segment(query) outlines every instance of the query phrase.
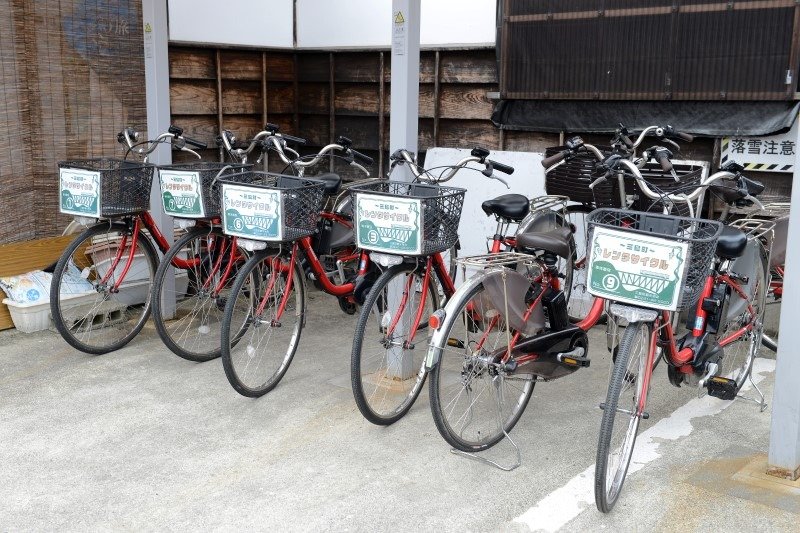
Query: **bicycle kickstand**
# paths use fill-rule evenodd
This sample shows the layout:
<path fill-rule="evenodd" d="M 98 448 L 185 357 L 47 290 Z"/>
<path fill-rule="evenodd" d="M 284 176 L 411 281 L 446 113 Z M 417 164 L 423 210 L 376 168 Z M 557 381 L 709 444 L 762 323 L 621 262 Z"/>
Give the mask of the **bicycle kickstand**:
<path fill-rule="evenodd" d="M 451 453 L 469 458 L 497 468 L 503 471 L 511 471 L 517 468 L 521 465 L 521 452 L 519 447 L 506 431 L 504 427 L 501 407 L 502 403 L 501 393 L 502 387 L 498 385 L 498 381 L 503 379 L 501 375 L 497 375 L 492 379 L 495 386 L 494 394 L 496 403 L 499 426 L 502 431 L 505 438 L 510 442 L 516 453 L 516 463 L 506 466 L 471 452 L 467 452 L 453 448 L 451 449 Z"/>
<path fill-rule="evenodd" d="M 768 405 L 766 401 L 763 393 L 752 378 L 752 371 L 748 377 L 748 379 L 756 392 L 758 399 L 747 396 L 740 394 L 737 395 L 737 397 L 749 402 L 753 402 L 759 406 L 760 412 L 764 412 L 767 408 Z"/>

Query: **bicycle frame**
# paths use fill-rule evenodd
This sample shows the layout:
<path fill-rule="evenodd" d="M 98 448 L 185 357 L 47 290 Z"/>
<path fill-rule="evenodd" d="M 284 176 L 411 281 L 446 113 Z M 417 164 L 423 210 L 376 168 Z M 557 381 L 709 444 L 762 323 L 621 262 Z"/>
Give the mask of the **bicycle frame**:
<path fill-rule="evenodd" d="M 118 292 L 129 270 L 134 258 L 142 225 L 147 229 L 151 237 L 162 253 L 166 253 L 171 246 L 148 211 L 146 211 L 135 216 L 133 220 L 133 228 L 128 247 L 128 235 L 123 235 L 109 269 L 101 280 L 101 284 L 105 284 L 118 267 L 127 247 L 128 253 L 126 261 L 110 292 Z M 204 283 L 203 289 L 208 289 L 213 278 L 221 269 L 227 254 L 228 261 L 213 291 L 214 294 L 218 293 L 225 285 L 230 276 L 234 263 L 242 257 L 236 245 L 236 239 L 234 236 L 229 250 L 225 253 L 220 253 Z M 199 259 L 182 259 L 177 257 L 170 262 L 177 268 L 184 269 L 190 269 L 198 264 Z"/>

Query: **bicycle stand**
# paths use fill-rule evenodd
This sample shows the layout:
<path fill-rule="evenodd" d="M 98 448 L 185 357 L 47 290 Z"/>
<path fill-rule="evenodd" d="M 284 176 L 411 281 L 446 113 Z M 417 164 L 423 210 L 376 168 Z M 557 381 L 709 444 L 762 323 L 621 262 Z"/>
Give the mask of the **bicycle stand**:
<path fill-rule="evenodd" d="M 764 412 L 768 406 L 763 393 L 754 381 L 752 377 L 752 371 L 748 377 L 748 379 L 755 390 L 757 394 L 759 399 L 752 398 L 741 394 L 737 394 L 737 398 L 759 405 L 760 412 Z"/>
<path fill-rule="evenodd" d="M 471 452 L 467 452 L 453 448 L 449 451 L 454 454 L 463 456 L 495 467 L 503 471 L 512 471 L 521 465 L 521 452 L 519 447 L 506 431 L 503 424 L 502 411 L 501 387 L 497 384 L 497 380 L 502 380 L 503 378 L 500 374 L 492 378 L 495 385 L 495 403 L 496 403 L 499 426 L 505 438 L 510 442 L 516 453 L 516 463 L 505 466 L 497 462 L 477 455 Z"/>

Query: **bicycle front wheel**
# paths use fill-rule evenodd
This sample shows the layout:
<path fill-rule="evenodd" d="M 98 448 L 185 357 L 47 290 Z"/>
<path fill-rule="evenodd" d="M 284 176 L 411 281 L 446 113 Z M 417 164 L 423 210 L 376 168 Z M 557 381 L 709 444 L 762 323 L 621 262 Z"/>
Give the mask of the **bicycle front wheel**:
<path fill-rule="evenodd" d="M 406 414 L 420 393 L 426 377 L 424 362 L 429 338 L 432 333 L 428 326 L 429 317 L 438 308 L 439 296 L 433 272 L 429 281 L 427 295 L 423 298 L 424 271 L 420 272 L 416 265 L 403 263 L 389 268 L 380 275 L 370 290 L 361 311 L 356 327 L 351 355 L 351 380 L 354 397 L 359 410 L 366 419 L 377 425 L 388 425 L 394 423 Z"/>
<path fill-rule="evenodd" d="M 158 333 L 164 343 L 172 352 L 185 359 L 197 362 L 207 361 L 220 356 L 221 325 L 226 304 L 231 294 L 230 290 L 239 268 L 245 263 L 242 252 L 236 249 L 233 239 L 224 235 L 220 228 L 195 227 L 173 244 L 162 260 L 156 273 L 153 291 L 153 319 Z M 235 313 L 241 314 L 247 312 L 248 299 L 241 292 Z M 162 304 L 162 297 L 175 302 L 174 311 L 168 315 Z M 174 272 L 174 283 L 168 289 L 167 275 Z"/>
<path fill-rule="evenodd" d="M 260 397 L 274 388 L 286 373 L 296 352 L 305 318 L 305 287 L 301 270 L 297 262 L 290 269 L 289 262 L 282 258 L 263 252 L 252 256 L 240 270 L 233 284 L 226 306 L 221 328 L 221 352 L 224 370 L 229 382 L 238 393 L 250 397 Z M 242 301 L 247 301 L 245 313 L 240 312 Z"/>
<path fill-rule="evenodd" d="M 73 347 L 86 353 L 98 355 L 117 350 L 123 347 L 141 331 L 150 313 L 152 283 L 157 266 L 157 254 L 150 240 L 140 230 L 133 256 L 130 255 L 133 238 L 132 231 L 127 225 L 108 222 L 96 225 L 86 229 L 68 246 L 55 266 L 50 293 L 51 316 L 58 332 Z"/>
<path fill-rule="evenodd" d="M 441 358 L 431 371 L 429 388 L 432 413 L 437 428 L 444 439 L 454 448 L 468 452 L 484 451 L 497 443 L 517 424 L 530 399 L 536 381 L 532 374 L 518 373 L 507 374 L 500 359 L 506 352 L 509 335 L 503 316 L 485 292 L 483 284 L 477 284 L 464 296 L 453 310 L 447 310 L 453 319 L 451 324 L 443 326 L 443 342 Z"/>
<path fill-rule="evenodd" d="M 604 406 L 598 446 L 595 470 L 595 497 L 597 508 L 602 512 L 607 513 L 614 507 L 623 485 L 635 444 L 641 417 L 639 413 L 641 402 L 648 392 L 643 390 L 650 343 L 651 323 L 639 323 L 631 324 L 626 328 L 615 359 L 606 399 Z"/>

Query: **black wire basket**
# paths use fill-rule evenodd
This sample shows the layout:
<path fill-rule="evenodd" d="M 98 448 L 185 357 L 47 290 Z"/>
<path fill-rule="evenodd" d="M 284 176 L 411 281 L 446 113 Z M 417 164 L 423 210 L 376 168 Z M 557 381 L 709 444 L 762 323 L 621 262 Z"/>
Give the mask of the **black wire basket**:
<path fill-rule="evenodd" d="M 162 206 L 165 212 L 172 216 L 182 218 L 216 218 L 220 216 L 220 198 L 219 185 L 217 178 L 221 173 L 228 174 L 247 171 L 252 169 L 253 164 L 236 164 L 198 161 L 186 163 L 158 166 L 161 185 Z M 195 194 L 181 194 L 181 189 L 194 189 L 188 181 L 197 178 L 200 192 L 200 198 Z"/>
<path fill-rule="evenodd" d="M 60 171 L 72 169 L 82 171 L 99 172 L 99 213 L 102 218 L 111 218 L 134 214 L 148 210 L 150 206 L 150 193 L 155 165 L 146 163 L 110 158 L 85 159 L 62 161 L 58 163 Z M 87 199 L 71 193 L 63 188 L 60 191 L 62 208 L 65 204 L 74 206 L 79 204 L 83 205 Z M 69 207 L 65 212 L 71 214 L 77 214 Z"/>
<path fill-rule="evenodd" d="M 324 197 L 325 182 L 309 178 L 257 171 L 228 173 L 217 179 L 222 185 L 220 192 L 220 203 L 223 219 L 223 231 L 227 234 L 254 240 L 277 242 L 292 242 L 316 232 Z"/>
<path fill-rule="evenodd" d="M 679 192 L 691 193 L 700 184 L 704 168 L 700 165 L 689 163 L 673 162 L 673 169 L 678 178 L 677 182 L 670 173 L 664 172 L 659 163 L 652 162 L 647 164 L 640 170 L 643 177 L 653 191 L 665 194 Z M 630 208 L 641 211 L 663 212 L 664 202 L 659 200 L 653 200 L 644 194 L 633 176 L 626 175 L 626 185 L 628 189 L 628 194 L 634 194 L 634 200 Z M 674 202 L 675 213 L 681 216 L 689 216 L 690 212 L 685 202 Z"/>
<path fill-rule="evenodd" d="M 606 228 L 688 244 L 685 270 L 678 300 L 678 309 L 693 305 L 697 302 L 709 272 L 709 267 L 715 255 L 716 244 L 723 227 L 720 222 L 702 219 L 618 209 L 595 209 L 587 218 L 590 235 L 589 242 L 593 243 L 592 234 L 596 228 Z M 590 263 L 594 259 L 596 251 L 592 250 L 588 252 Z"/>
<path fill-rule="evenodd" d="M 458 228 L 466 190 L 462 188 L 383 180 L 354 185 L 350 188 L 355 221 L 357 246 L 365 249 L 410 256 L 425 256 L 447 250 L 455 244 L 458 238 Z M 392 200 L 418 200 L 420 211 L 416 211 L 416 202 L 400 202 L 410 210 L 392 208 Z M 374 201 L 382 197 L 388 200 L 383 208 Z M 372 203 L 378 208 L 365 208 L 359 201 Z"/>
<path fill-rule="evenodd" d="M 545 189 L 548 195 L 559 195 L 569 197 L 572 202 L 593 205 L 597 207 L 620 207 L 619 184 L 617 180 L 610 179 L 597 185 L 593 191 L 588 187 L 593 181 L 603 176 L 605 172 L 597 169 L 598 160 L 591 152 L 581 151 L 545 173 Z M 548 147 L 545 152 L 545 157 L 549 157 L 566 149 L 566 146 Z M 606 156 L 610 155 L 611 151 L 610 147 L 601 147 L 597 148 Z"/>

